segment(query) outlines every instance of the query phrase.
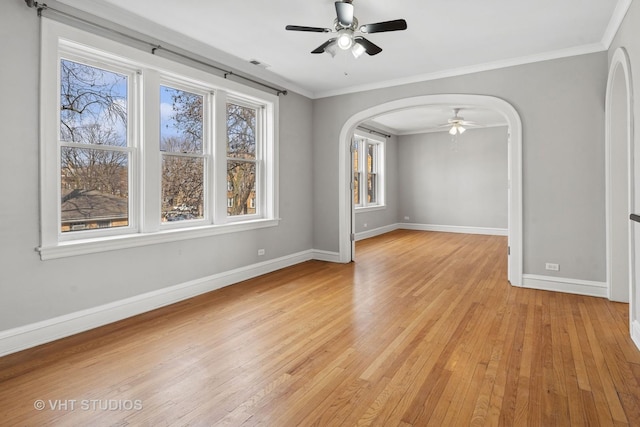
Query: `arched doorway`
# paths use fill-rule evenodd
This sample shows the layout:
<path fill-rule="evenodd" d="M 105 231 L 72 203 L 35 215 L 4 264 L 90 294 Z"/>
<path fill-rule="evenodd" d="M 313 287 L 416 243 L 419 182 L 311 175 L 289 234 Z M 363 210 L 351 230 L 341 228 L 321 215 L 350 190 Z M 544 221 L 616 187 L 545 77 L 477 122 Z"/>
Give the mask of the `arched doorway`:
<path fill-rule="evenodd" d="M 350 139 L 357 125 L 370 118 L 382 114 L 422 106 L 436 104 L 445 104 L 472 105 L 491 109 L 502 114 L 507 122 L 509 130 L 508 152 L 509 208 L 509 229 L 508 236 L 510 249 L 508 278 L 513 286 L 522 286 L 522 162 L 521 154 L 522 142 L 522 127 L 520 117 L 512 105 L 505 101 L 495 97 L 480 95 L 452 94 L 440 94 L 412 97 L 389 102 L 369 108 L 354 115 L 347 119 L 340 132 L 339 167 L 339 228 L 340 250 L 339 254 L 341 262 L 348 262 L 353 259 L 352 228 L 352 218 L 353 214 L 350 185 L 351 167 Z"/>
<path fill-rule="evenodd" d="M 629 219 L 632 199 L 631 188 L 632 177 L 631 172 L 631 155 L 632 151 L 630 135 L 630 96 L 628 92 L 628 81 L 625 73 L 624 60 L 625 52 L 620 50 L 620 57 L 612 62 L 608 77 L 606 107 L 606 174 L 607 183 L 606 187 L 607 195 L 606 209 L 607 223 L 607 272 L 608 298 L 613 301 L 624 302 L 629 302 L 630 286 L 630 239 L 631 225 Z"/>
<path fill-rule="evenodd" d="M 637 287 L 639 282 L 640 264 L 636 248 L 636 242 L 640 241 L 640 224 L 629 223 L 629 213 L 640 213 L 640 176 L 636 176 L 634 165 L 640 161 L 640 144 L 634 142 L 633 114 L 633 90 L 629 57 L 624 48 L 619 48 L 614 52 L 609 69 L 606 97 L 606 132 L 605 145 L 606 167 L 606 180 L 607 274 L 608 296 L 612 301 L 630 302 L 630 331 L 636 345 L 640 348 L 640 328 L 638 308 L 640 303 Z"/>

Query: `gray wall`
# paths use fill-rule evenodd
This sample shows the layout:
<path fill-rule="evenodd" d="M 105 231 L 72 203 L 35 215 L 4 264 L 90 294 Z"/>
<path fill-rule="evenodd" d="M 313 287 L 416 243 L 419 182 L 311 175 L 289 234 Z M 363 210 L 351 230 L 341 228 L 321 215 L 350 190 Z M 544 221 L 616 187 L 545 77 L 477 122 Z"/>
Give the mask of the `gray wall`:
<path fill-rule="evenodd" d="M 400 192 L 399 216 L 400 222 L 423 224 L 497 228 L 507 229 L 508 222 L 507 127 L 495 127 L 483 129 L 469 129 L 462 135 L 453 137 L 446 132 L 425 133 L 400 137 L 398 161 L 400 166 L 399 170 Z"/>
<path fill-rule="evenodd" d="M 22 0 L 0 2 L 0 52 L 5 60 L 0 68 L 0 115 L 3 125 L 2 152 L 0 159 L 0 197 L 0 331 L 92 307 L 261 261 L 313 248 L 330 251 L 338 251 L 338 136 L 345 119 L 358 112 L 387 101 L 420 95 L 444 93 L 467 93 L 497 96 L 512 104 L 523 119 L 524 221 L 524 272 L 544 274 L 544 261 L 561 263 L 560 276 L 604 281 L 604 102 L 608 54 L 600 53 L 538 63 L 312 101 L 292 93 L 280 99 L 280 215 L 282 219 L 279 227 L 42 262 L 34 249 L 39 245 L 38 162 L 38 122 L 39 22 L 33 9 L 26 8 Z M 638 34 L 638 6 L 635 2 L 616 43 L 628 43 L 635 70 L 640 70 Z M 257 258 L 256 248 L 266 247 L 266 257 Z"/>
<path fill-rule="evenodd" d="M 0 212 L 0 331 L 62 315 L 255 263 L 311 249 L 314 212 L 312 208 L 312 150 L 311 137 L 312 101 L 294 93 L 280 98 L 279 183 L 281 224 L 277 227 L 103 253 L 42 262 L 34 249 L 39 245 L 39 143 L 38 139 L 39 23 L 34 9 L 28 9 L 22 0 L 10 0 L 0 2 L 0 53 L 4 60 L 0 72 L 0 115 L 3 124 L 2 151 L 0 158 L 0 198 L 2 202 Z M 266 256 L 257 258 L 257 248 L 266 248 Z"/>
<path fill-rule="evenodd" d="M 398 213 L 398 190 L 399 186 L 398 165 L 398 137 L 392 134 L 391 137 L 386 139 L 385 166 L 385 172 L 384 176 L 385 186 L 385 208 L 378 210 L 360 211 L 356 210 L 355 217 L 354 232 L 358 233 L 377 229 L 397 223 Z"/>
<path fill-rule="evenodd" d="M 547 61 L 431 81 L 320 99 L 314 102 L 313 116 L 314 200 L 314 248 L 338 252 L 338 181 L 339 133 L 346 120 L 354 114 L 385 102 L 421 95 L 451 93 L 491 95 L 511 103 L 520 115 L 523 123 L 523 181 L 524 229 L 523 244 L 524 272 L 595 281 L 605 281 L 604 142 L 604 105 L 607 74 L 607 52 L 591 54 Z M 560 263 L 559 273 L 547 272 L 544 267 L 545 262 Z"/>

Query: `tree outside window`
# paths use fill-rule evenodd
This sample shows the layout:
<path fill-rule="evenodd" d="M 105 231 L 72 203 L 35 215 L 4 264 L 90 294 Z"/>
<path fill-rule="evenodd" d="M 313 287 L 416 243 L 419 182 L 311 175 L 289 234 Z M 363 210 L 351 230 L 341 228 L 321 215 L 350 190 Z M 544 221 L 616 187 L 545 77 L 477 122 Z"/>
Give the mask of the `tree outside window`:
<path fill-rule="evenodd" d="M 128 76 L 119 73 L 63 59 L 60 62 L 60 130 L 61 218 L 60 231 L 65 233 L 70 231 L 127 226 L 129 206 L 129 174 L 130 152 L 127 135 L 128 124 L 127 107 Z"/>
<path fill-rule="evenodd" d="M 198 219 L 204 218 L 204 171 L 203 132 L 203 96 L 187 91 L 160 85 L 161 113 L 160 146 L 162 161 L 162 197 L 161 218 L 162 222 L 168 222 Z"/>
<path fill-rule="evenodd" d="M 248 200 L 257 198 L 256 181 L 257 163 L 256 159 L 257 123 L 258 114 L 256 108 L 245 106 L 230 102 L 227 106 L 227 176 L 228 200 L 232 200 L 231 206 L 227 208 L 227 216 L 234 216 L 252 214 L 256 213 L 255 204 L 251 204 Z"/>

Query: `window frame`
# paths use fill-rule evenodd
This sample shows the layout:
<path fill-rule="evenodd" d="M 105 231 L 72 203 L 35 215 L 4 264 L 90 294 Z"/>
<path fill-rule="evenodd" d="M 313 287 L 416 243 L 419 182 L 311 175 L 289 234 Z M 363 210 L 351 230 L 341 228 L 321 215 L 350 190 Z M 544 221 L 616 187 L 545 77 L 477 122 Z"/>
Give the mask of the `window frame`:
<path fill-rule="evenodd" d="M 216 235 L 275 226 L 279 224 L 278 211 L 278 96 L 228 80 L 187 64 L 170 60 L 106 38 L 42 17 L 41 50 L 40 152 L 40 196 L 41 242 L 37 249 L 42 260 L 59 258 Z M 68 238 L 60 232 L 61 217 L 60 208 L 61 176 L 59 130 L 60 122 L 59 105 L 60 57 L 85 64 L 90 57 L 98 68 L 121 67 L 133 74 L 133 80 L 128 83 L 128 144 L 133 150 L 129 160 L 129 226 L 73 232 Z M 208 141 L 205 180 L 205 218 L 201 220 L 180 221 L 176 225 L 161 224 L 160 125 L 160 84 L 179 89 L 196 89 L 207 93 L 209 113 L 204 120 L 208 122 Z M 226 133 L 224 106 L 228 98 L 260 106 L 264 114 L 261 132 L 261 156 L 260 186 L 262 194 L 260 215 L 230 219 L 226 215 Z M 156 87 L 157 93 L 150 89 Z"/>
<path fill-rule="evenodd" d="M 213 224 L 213 207 L 214 199 L 211 189 L 213 183 L 211 178 L 215 167 L 213 155 L 214 143 L 214 133 L 212 120 L 208 120 L 214 113 L 214 99 L 216 94 L 213 88 L 175 76 L 160 72 L 158 88 L 165 87 L 192 93 L 203 97 L 203 123 L 202 150 L 202 154 L 167 152 L 160 149 L 161 131 L 158 135 L 158 147 L 160 166 L 159 176 L 160 192 L 160 206 L 162 206 L 162 162 L 165 156 L 171 156 L 203 159 L 203 218 L 182 221 L 166 222 L 161 221 L 162 211 L 160 207 L 160 229 L 173 229 L 195 227 Z M 158 118 L 162 111 L 157 110 Z M 161 108 L 161 101 L 157 107 Z"/>
<path fill-rule="evenodd" d="M 256 211 L 254 214 L 234 215 L 227 215 L 226 222 L 236 222 L 256 219 L 261 217 L 266 205 L 263 203 L 265 186 L 262 171 L 264 167 L 264 154 L 265 150 L 264 146 L 265 136 L 264 132 L 266 119 L 266 111 L 263 106 L 251 102 L 245 99 L 233 96 L 228 96 L 225 105 L 234 104 L 246 108 L 254 109 L 256 113 L 256 127 L 255 131 L 256 135 L 255 160 L 233 158 L 229 157 L 227 152 L 228 134 L 225 138 L 225 171 L 230 160 L 237 160 L 255 164 L 255 172 L 256 178 L 254 186 L 255 197 L 257 202 L 255 206 Z M 228 131 L 225 119 L 225 130 Z"/>
<path fill-rule="evenodd" d="M 60 242 L 105 237 L 136 232 L 138 228 L 137 206 L 131 201 L 138 196 L 138 177 L 135 172 L 134 164 L 138 161 L 139 151 L 139 134 L 134 131 L 139 120 L 139 111 L 138 88 L 140 84 L 137 68 L 109 57 L 102 58 L 94 51 L 80 52 L 72 45 L 63 44 L 58 51 L 57 68 L 56 100 L 60 100 L 60 86 L 61 70 L 60 63 L 63 59 L 91 67 L 128 76 L 127 93 L 127 147 L 110 146 L 102 148 L 83 143 L 75 143 L 63 141 L 60 134 L 60 125 L 61 117 L 60 108 L 55 108 L 57 125 L 56 140 L 57 146 L 56 163 L 60 169 L 62 159 L 61 152 L 64 147 L 83 149 L 96 149 L 106 151 L 119 151 L 128 153 L 127 177 L 128 181 L 128 197 L 127 204 L 128 225 L 121 227 L 85 229 L 68 232 L 61 232 L 61 198 L 57 196 L 57 230 L 58 238 Z M 61 191 L 61 174 L 58 173 L 57 185 L 58 191 Z"/>
<path fill-rule="evenodd" d="M 385 193 L 386 184 L 384 174 L 386 159 L 386 139 L 372 134 L 367 134 L 356 131 L 353 137 L 353 148 L 351 164 L 354 165 L 353 152 L 357 151 L 358 169 L 353 171 L 352 178 L 355 187 L 355 174 L 359 174 L 358 187 L 359 204 L 355 203 L 353 192 L 352 193 L 352 202 L 356 211 L 360 212 L 378 210 L 386 208 Z M 377 176 L 376 189 L 376 203 L 368 203 L 368 171 L 366 167 L 367 157 L 367 148 L 374 145 L 374 157 L 378 157 L 373 165 L 373 173 Z"/>

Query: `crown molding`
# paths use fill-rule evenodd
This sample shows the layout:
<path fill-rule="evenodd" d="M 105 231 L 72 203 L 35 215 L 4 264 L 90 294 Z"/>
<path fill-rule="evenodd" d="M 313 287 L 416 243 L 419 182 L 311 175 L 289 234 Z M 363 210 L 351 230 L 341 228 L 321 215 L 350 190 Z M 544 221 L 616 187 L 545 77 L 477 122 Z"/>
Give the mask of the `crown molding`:
<path fill-rule="evenodd" d="M 631 4 L 632 0 L 618 0 L 615 8 L 611 18 L 603 36 L 601 41 L 604 46 L 609 49 L 622 23 Z"/>
<path fill-rule="evenodd" d="M 608 50 L 601 42 L 591 44 L 537 54 L 463 67 L 431 73 L 421 74 L 399 79 L 390 80 L 340 89 L 319 92 L 315 92 L 313 98 L 317 99 L 379 89 L 383 89 L 391 87 L 464 75 L 539 62 L 600 52 Z"/>

